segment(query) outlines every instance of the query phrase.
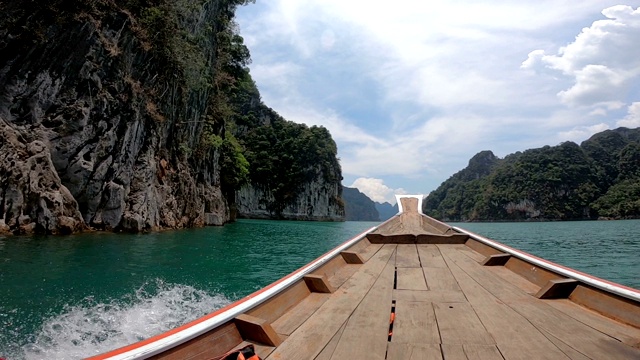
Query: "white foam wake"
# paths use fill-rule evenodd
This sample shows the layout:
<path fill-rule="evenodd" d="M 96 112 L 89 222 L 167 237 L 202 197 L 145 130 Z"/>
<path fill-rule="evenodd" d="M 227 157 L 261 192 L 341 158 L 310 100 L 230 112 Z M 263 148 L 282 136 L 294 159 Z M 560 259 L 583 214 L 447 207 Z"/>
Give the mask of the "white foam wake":
<path fill-rule="evenodd" d="M 80 304 L 66 306 L 61 314 L 45 320 L 39 331 L 34 334 L 32 341 L 20 348 L 20 353 L 13 356 L 6 354 L 8 359 L 21 358 L 26 360 L 39 359 L 71 359 L 82 358 L 105 352 L 155 335 L 181 325 L 227 305 L 231 301 L 222 295 L 213 295 L 186 285 L 168 284 L 159 279 L 146 283 L 131 296 L 126 299 L 115 300 L 108 303 L 98 303 L 89 297 Z"/>

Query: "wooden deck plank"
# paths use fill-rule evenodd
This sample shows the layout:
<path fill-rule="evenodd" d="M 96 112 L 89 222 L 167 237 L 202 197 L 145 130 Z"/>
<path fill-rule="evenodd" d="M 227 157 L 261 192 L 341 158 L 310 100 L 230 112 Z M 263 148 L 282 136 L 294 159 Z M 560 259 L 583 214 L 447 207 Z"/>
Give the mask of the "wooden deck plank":
<path fill-rule="evenodd" d="M 463 348 L 463 345 L 459 344 L 441 344 L 441 348 L 444 360 L 468 360 Z"/>
<path fill-rule="evenodd" d="M 487 331 L 471 306 L 467 303 L 434 303 L 433 305 L 440 335 L 443 344 L 469 344 L 492 345 L 496 343 Z"/>
<path fill-rule="evenodd" d="M 508 282 L 496 280 L 492 273 L 468 260 L 459 257 L 453 261 L 472 277 L 478 283 L 513 310 L 525 318 L 540 331 L 544 330 L 574 349 L 579 349 L 583 353 L 592 358 L 640 358 L 640 349 L 635 349 L 593 329 L 548 305 L 543 301 L 530 296 Z M 446 255 L 458 256 L 452 253 Z"/>
<path fill-rule="evenodd" d="M 391 309 L 392 305 L 392 296 L 395 265 L 390 260 L 375 283 L 348 320 L 344 331 L 331 358 L 336 359 L 385 359 Z"/>
<path fill-rule="evenodd" d="M 394 290 L 393 299 L 397 301 L 401 300 L 408 301 L 440 302 L 463 302 L 467 301 L 462 290 L 455 291 L 447 290 L 429 290 L 425 291 L 421 290 Z"/>
<path fill-rule="evenodd" d="M 396 267 L 420 267 L 420 259 L 418 254 L 417 249 L 415 244 L 403 244 L 400 246 L 398 246 L 396 257 Z"/>
<path fill-rule="evenodd" d="M 397 267 L 397 289 L 404 290 L 428 290 L 427 284 L 425 278 L 422 268 L 418 267 L 406 268 L 408 267 Z M 399 248 L 403 248 L 403 245 L 400 245 Z"/>
<path fill-rule="evenodd" d="M 418 244 L 417 247 L 422 267 L 441 268 L 446 268 L 447 266 L 439 250 L 436 245 L 432 244 Z"/>
<path fill-rule="evenodd" d="M 315 360 L 330 360 L 344 330 L 346 326 L 347 321 L 346 320 L 340 329 L 327 344 L 322 350 L 315 358 Z"/>
<path fill-rule="evenodd" d="M 359 269 L 361 265 L 350 264 L 346 264 L 340 269 L 339 269 L 330 277 L 328 279 L 329 284 L 335 289 L 339 288 L 346 281 Z"/>
<path fill-rule="evenodd" d="M 540 287 L 523 277 L 504 267 L 488 267 L 487 270 L 496 276 L 499 277 L 517 287 L 524 292 L 531 295 L 536 294 L 540 289 Z"/>
<path fill-rule="evenodd" d="M 542 332 L 546 335 L 548 339 L 552 342 L 572 360 L 598 360 L 596 359 L 592 359 L 583 354 L 577 350 L 572 348 L 571 347 L 555 337 L 549 333 L 543 330 Z"/>
<path fill-rule="evenodd" d="M 468 345 L 463 345 L 463 348 L 468 360 L 502 360 L 504 359 L 497 347 L 493 345 L 484 345 L 470 344 Z M 534 358 L 535 356 L 530 357 Z"/>
<path fill-rule="evenodd" d="M 502 355 L 508 360 L 515 359 L 530 360 L 533 353 L 539 359 L 547 359 L 552 360 L 569 358 L 551 342 L 535 327 L 528 320 L 505 304 L 500 301 L 490 292 L 473 279 L 467 272 L 474 275 L 484 269 L 479 264 L 451 248 L 447 249 L 446 244 L 439 247 L 449 267 L 468 300 L 484 326 L 494 339 Z"/>
<path fill-rule="evenodd" d="M 486 256 L 479 253 L 474 250 L 465 244 L 457 245 L 459 244 L 452 244 L 451 247 L 457 250 L 463 254 L 469 257 L 473 260 L 479 263 L 481 263 L 486 257 Z"/>
<path fill-rule="evenodd" d="M 429 344 L 440 344 L 440 336 L 437 325 L 432 303 L 428 302 L 418 302 L 397 300 L 395 309 L 396 313 L 391 341 L 392 343 Z"/>
<path fill-rule="evenodd" d="M 444 360 L 505 360 L 495 345 L 485 345 L 469 344 L 465 345 L 441 344 Z"/>
<path fill-rule="evenodd" d="M 388 346 L 387 360 L 443 360 L 441 350 L 438 344 L 409 344 L 395 343 L 391 342 Z"/>
<path fill-rule="evenodd" d="M 583 307 L 569 300 L 563 299 L 547 301 L 545 303 L 581 322 L 630 346 L 640 348 L 640 329 L 618 322 L 589 309 Z"/>
<path fill-rule="evenodd" d="M 589 357 L 596 359 L 640 359 L 640 349 L 634 348 L 596 330 L 580 322 L 560 311 L 546 304 L 542 301 L 533 300 L 511 304 L 514 310 L 526 317 L 534 325 L 538 328 L 546 331 L 564 343 L 576 350 L 578 350 Z"/>
<path fill-rule="evenodd" d="M 370 245 L 366 247 L 362 250 L 359 253 L 365 262 L 371 258 L 376 252 L 380 250 L 383 245 L 384 244 L 373 244 L 369 243 Z M 369 241 L 365 239 L 368 243 Z"/>
<path fill-rule="evenodd" d="M 446 268 L 440 268 L 424 267 L 422 269 L 427 283 L 427 287 L 431 290 L 442 290 L 461 291 L 456 280 L 451 273 L 448 267 Z"/>
<path fill-rule="evenodd" d="M 311 293 L 308 297 L 303 300 L 297 305 L 281 317 L 271 324 L 273 328 L 278 334 L 289 335 L 310 317 L 331 295 L 327 293 Z"/>
<path fill-rule="evenodd" d="M 395 245 L 384 245 L 368 262 L 361 266 L 360 271 L 357 272 L 338 289 L 330 297 L 310 318 L 290 335 L 267 359 L 304 359 L 313 358 L 319 354 L 325 346 L 333 337 L 369 291 L 395 252 Z"/>

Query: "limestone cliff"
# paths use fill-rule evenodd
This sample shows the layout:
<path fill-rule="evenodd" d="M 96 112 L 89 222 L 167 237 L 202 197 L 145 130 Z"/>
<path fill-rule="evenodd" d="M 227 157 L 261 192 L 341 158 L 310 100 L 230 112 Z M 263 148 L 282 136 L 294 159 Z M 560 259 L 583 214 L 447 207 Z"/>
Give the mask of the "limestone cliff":
<path fill-rule="evenodd" d="M 269 205 L 276 202 L 273 192 L 263 189 L 258 186 L 247 185 L 236 193 L 236 200 L 238 217 L 264 219 L 310 220 L 317 221 L 344 221 L 345 217 L 340 198 L 336 196 L 339 190 L 335 187 L 341 185 L 331 184 L 321 181 L 315 181 L 305 184 L 299 196 L 277 214 Z"/>
<path fill-rule="evenodd" d="M 234 32 L 232 20 L 235 8 L 247 0 L 116 1 L 106 0 L 78 1 L 53 0 L 49 2 L 28 1 L 0 2 L 0 140 L 0 233 L 69 233 L 89 228 L 132 231 L 224 224 L 232 219 L 229 209 L 232 205 L 234 187 L 243 182 L 237 178 L 225 181 L 222 157 L 229 133 L 230 116 L 220 109 L 228 108 L 222 93 L 236 69 L 243 70 L 248 53 L 237 55 L 238 49 L 247 51 Z M 292 208 L 292 212 L 310 212 L 305 208 Z M 221 47 L 225 44 L 233 49 L 226 54 Z M 311 208 L 322 208 L 323 204 L 313 203 Z M 317 187 L 309 184 L 310 192 Z"/>

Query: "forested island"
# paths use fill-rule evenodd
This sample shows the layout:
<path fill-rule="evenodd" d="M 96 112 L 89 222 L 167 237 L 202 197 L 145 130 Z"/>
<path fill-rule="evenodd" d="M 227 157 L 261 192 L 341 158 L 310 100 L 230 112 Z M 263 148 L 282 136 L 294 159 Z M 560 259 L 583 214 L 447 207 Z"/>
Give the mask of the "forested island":
<path fill-rule="evenodd" d="M 640 129 L 617 128 L 596 134 L 579 145 L 571 142 L 518 152 L 500 159 L 490 151 L 482 151 L 473 157 L 466 168 L 453 175 L 426 198 L 423 207 L 424 213 L 446 221 L 501 221 L 552 220 L 621 219 L 640 218 Z"/>
<path fill-rule="evenodd" d="M 63 1 L 0 1 L 0 133 L 0 233 L 66 234 L 89 229 L 138 232 L 159 229 L 225 224 L 238 216 L 314 220 L 344 220 L 344 205 L 341 198 L 341 172 L 336 145 L 327 129 L 287 121 L 263 103 L 248 68 L 250 57 L 233 17 L 237 6 L 251 2 L 247 0 Z"/>

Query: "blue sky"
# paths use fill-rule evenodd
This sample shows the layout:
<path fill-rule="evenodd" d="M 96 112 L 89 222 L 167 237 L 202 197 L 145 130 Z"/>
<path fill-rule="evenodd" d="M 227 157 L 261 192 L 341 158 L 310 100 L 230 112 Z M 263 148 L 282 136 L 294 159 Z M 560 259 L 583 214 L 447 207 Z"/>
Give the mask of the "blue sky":
<path fill-rule="evenodd" d="M 640 127 L 640 3 L 597 0 L 541 0 L 535 1 L 507 0 L 484 1 L 448 0 L 421 2 L 410 0 L 383 1 L 371 0 L 257 0 L 255 4 L 239 7 L 236 19 L 252 57 L 251 72 L 265 103 L 290 121 L 327 127 L 337 142 L 345 186 L 356 187 L 376 201 L 392 201 L 394 194 L 427 194 L 456 172 L 465 167 L 472 156 L 483 150 L 491 150 L 499 157 L 530 148 L 570 141 L 579 143 L 597 132 L 622 126 Z"/>

